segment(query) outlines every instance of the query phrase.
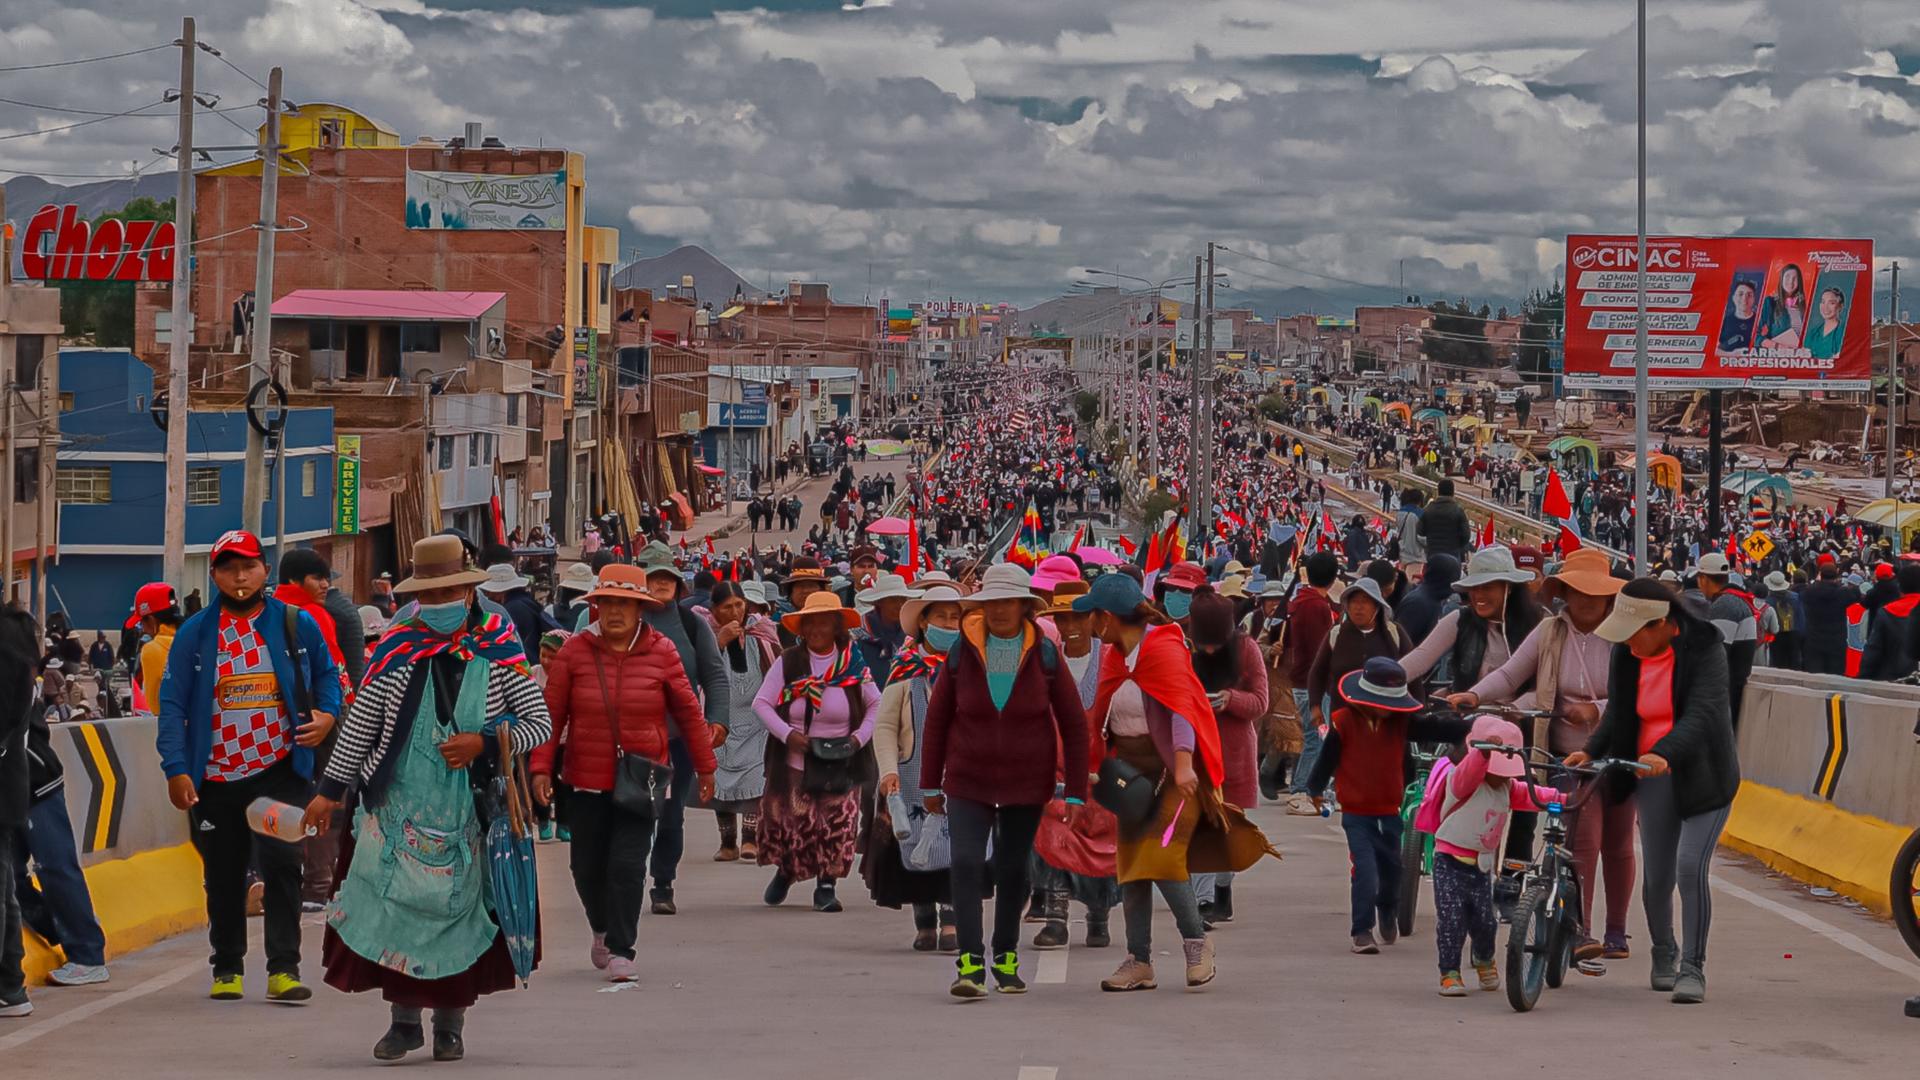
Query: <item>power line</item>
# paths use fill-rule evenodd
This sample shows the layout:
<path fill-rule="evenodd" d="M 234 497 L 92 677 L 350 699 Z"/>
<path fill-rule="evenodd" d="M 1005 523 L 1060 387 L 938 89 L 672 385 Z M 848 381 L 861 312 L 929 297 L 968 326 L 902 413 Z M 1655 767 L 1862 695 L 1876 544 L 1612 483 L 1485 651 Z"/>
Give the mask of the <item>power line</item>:
<path fill-rule="evenodd" d="M 0 141 L 11 140 L 70 130 L 115 119 L 129 117 L 139 117 L 148 118 L 165 116 L 165 113 L 142 112 L 167 102 L 156 101 L 137 106 L 133 109 L 99 116 L 69 124 L 29 131 L 0 135 Z"/>
<path fill-rule="evenodd" d="M 0 67 L 0 73 L 57 68 L 124 58 L 176 47 L 176 42 L 168 42 L 134 50 L 98 56 L 34 64 Z"/>

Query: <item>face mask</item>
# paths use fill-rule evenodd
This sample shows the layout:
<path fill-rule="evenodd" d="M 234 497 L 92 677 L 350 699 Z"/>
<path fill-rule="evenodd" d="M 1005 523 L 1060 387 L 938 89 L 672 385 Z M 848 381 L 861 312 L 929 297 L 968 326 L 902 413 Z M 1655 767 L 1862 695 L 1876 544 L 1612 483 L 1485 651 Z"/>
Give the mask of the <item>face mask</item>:
<path fill-rule="evenodd" d="M 1164 597 L 1164 608 L 1169 617 L 1177 620 L 1188 616 L 1194 594 L 1182 591 L 1169 591 Z"/>
<path fill-rule="evenodd" d="M 468 609 L 465 601 L 455 601 L 446 603 L 431 605 L 419 605 L 418 616 L 425 625 L 439 634 L 449 635 L 460 628 L 465 621 Z"/>
<path fill-rule="evenodd" d="M 957 628 L 951 629 L 935 626 L 927 626 L 924 632 L 925 641 L 935 649 L 945 653 L 959 640 L 960 632 Z"/>

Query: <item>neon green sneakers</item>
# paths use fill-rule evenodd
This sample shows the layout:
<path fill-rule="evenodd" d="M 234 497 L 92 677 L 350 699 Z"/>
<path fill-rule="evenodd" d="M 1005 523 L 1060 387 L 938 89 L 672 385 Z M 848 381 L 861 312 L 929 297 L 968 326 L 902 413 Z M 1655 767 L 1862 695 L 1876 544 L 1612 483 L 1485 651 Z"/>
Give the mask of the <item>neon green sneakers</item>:
<path fill-rule="evenodd" d="M 276 973 L 269 976 L 268 991 L 267 997 L 269 1001 L 281 1003 L 304 1003 L 312 998 L 312 991 L 291 974 Z"/>
<path fill-rule="evenodd" d="M 239 1000 L 244 996 L 242 975 L 230 975 L 228 976 L 215 976 L 209 997 L 214 1000 L 224 1001 Z"/>
<path fill-rule="evenodd" d="M 950 994 L 956 998 L 969 999 L 983 998 L 987 995 L 986 980 L 986 968 L 980 955 L 976 954 L 962 953 L 956 961 L 957 975 L 950 987 Z"/>

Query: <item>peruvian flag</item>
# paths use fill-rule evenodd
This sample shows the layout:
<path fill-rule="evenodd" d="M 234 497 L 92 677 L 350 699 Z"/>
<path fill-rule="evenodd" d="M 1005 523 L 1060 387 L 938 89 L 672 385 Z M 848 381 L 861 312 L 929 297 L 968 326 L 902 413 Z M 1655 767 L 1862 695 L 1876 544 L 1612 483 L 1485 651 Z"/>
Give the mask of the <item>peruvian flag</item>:
<path fill-rule="evenodd" d="M 1083 523 L 1076 528 L 1076 531 L 1066 549 L 1067 552 L 1074 552 L 1080 547 L 1084 538 L 1085 530 L 1085 524 Z"/>
<path fill-rule="evenodd" d="M 1478 548 L 1486 548 L 1494 546 L 1497 542 L 1495 521 L 1493 516 L 1489 515 L 1482 529 L 1478 544 Z"/>
<path fill-rule="evenodd" d="M 1127 556 L 1132 557 L 1138 550 L 1138 545 L 1123 534 L 1119 534 L 1114 537 L 1114 541 Z"/>
<path fill-rule="evenodd" d="M 919 571 L 920 561 L 920 541 L 915 512 L 913 506 L 909 503 L 908 512 L 908 558 L 902 573 L 908 584 L 912 584 Z"/>

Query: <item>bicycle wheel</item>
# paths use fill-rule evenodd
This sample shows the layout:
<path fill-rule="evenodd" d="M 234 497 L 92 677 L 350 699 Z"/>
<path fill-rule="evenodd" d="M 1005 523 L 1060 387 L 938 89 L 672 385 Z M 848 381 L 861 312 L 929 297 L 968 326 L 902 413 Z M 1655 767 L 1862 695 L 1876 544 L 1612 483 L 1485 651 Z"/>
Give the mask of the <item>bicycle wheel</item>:
<path fill-rule="evenodd" d="M 1562 986 L 1571 963 L 1571 951 L 1574 937 L 1570 912 L 1563 901 L 1557 910 L 1550 910 L 1548 914 L 1552 928 L 1547 944 L 1547 965 L 1545 978 L 1546 988 L 1557 989 Z"/>
<path fill-rule="evenodd" d="M 1916 956 L 1920 956 L 1920 830 L 1916 830 L 1905 842 L 1895 858 L 1890 878 L 1889 891 L 1893 920 L 1907 946 Z"/>
<path fill-rule="evenodd" d="M 1546 883 L 1533 880 L 1526 886 L 1514 908 L 1506 948 L 1504 977 L 1507 997 L 1512 1008 L 1520 1012 L 1531 1011 L 1544 988 L 1550 960 L 1549 953 L 1555 920 L 1549 906 Z"/>
<path fill-rule="evenodd" d="M 1412 934 L 1420 895 L 1425 836 L 1407 824 L 1403 828 L 1401 847 L 1401 872 L 1396 912 L 1399 934 L 1404 937 Z"/>

